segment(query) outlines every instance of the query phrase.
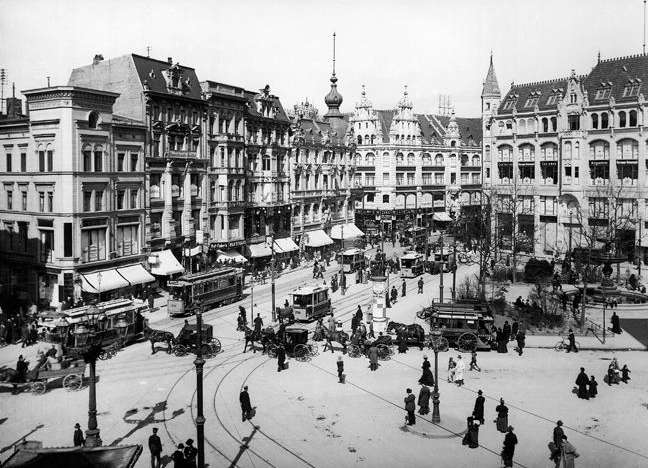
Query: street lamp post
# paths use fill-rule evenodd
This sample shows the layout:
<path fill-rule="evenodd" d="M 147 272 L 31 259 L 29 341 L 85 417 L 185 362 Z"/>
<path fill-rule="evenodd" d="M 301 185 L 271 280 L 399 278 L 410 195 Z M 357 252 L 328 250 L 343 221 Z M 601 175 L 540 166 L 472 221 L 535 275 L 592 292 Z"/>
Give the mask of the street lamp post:
<path fill-rule="evenodd" d="M 346 279 L 344 276 L 344 223 L 342 223 L 340 227 L 341 227 L 341 244 L 340 267 L 340 278 L 344 280 L 341 283 L 341 294 L 345 296 L 346 284 Z"/>
<path fill-rule="evenodd" d="M 439 380 L 438 367 L 438 353 L 441 351 L 446 351 L 449 346 L 447 339 L 443 337 L 438 329 L 434 329 L 431 333 L 432 336 L 430 345 L 435 355 L 435 377 L 434 390 L 432 394 L 433 402 L 433 406 L 432 423 L 437 424 L 441 422 L 439 405 L 440 406 L 440 397 L 438 384 Z"/>
<path fill-rule="evenodd" d="M 452 297 L 453 303 L 456 299 L 456 282 L 457 260 L 457 253 L 456 240 L 456 236 L 454 237 L 453 246 L 453 253 L 452 276 Z"/>
<path fill-rule="evenodd" d="M 205 464 L 204 451 L 204 432 L 205 418 L 203 414 L 203 369 L 205 361 L 202 355 L 202 321 L 203 305 L 199 303 L 195 305 L 196 309 L 197 327 L 197 349 L 196 358 L 194 362 L 196 370 L 196 377 L 197 415 L 196 420 L 198 459 L 198 468 L 204 468 Z"/>
<path fill-rule="evenodd" d="M 444 281 L 444 272 L 443 249 L 443 245 L 444 247 L 443 238 L 443 234 L 441 234 L 440 237 L 440 259 L 441 263 L 440 270 L 440 274 L 439 297 L 439 303 L 443 303 L 444 284 L 443 279 Z"/>
<path fill-rule="evenodd" d="M 271 279 L 271 311 L 273 323 L 277 321 L 275 304 L 276 298 L 276 287 L 275 283 L 276 269 L 276 261 L 274 245 L 274 237 L 270 237 L 271 251 L 271 267 L 270 271 Z"/>

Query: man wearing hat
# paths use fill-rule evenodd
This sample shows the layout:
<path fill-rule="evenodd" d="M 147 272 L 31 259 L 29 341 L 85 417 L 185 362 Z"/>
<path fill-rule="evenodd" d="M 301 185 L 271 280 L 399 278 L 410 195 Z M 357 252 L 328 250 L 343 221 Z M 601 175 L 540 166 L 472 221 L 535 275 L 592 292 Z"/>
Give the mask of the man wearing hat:
<path fill-rule="evenodd" d="M 196 458 L 198 453 L 197 449 L 193 445 L 193 439 L 189 438 L 185 443 L 184 453 L 185 461 L 185 466 L 195 468 L 196 466 Z"/>
<path fill-rule="evenodd" d="M 244 386 L 243 391 L 240 392 L 240 396 L 239 398 L 242 411 L 242 421 L 244 422 L 249 419 L 251 419 L 252 408 L 250 398 L 248 391 L 248 386 Z"/>
<path fill-rule="evenodd" d="M 162 444 L 160 439 L 157 434 L 158 430 L 157 428 L 153 428 L 152 431 L 153 432 L 148 441 L 149 448 L 151 455 L 151 468 L 159 468 L 161 465 L 161 460 Z"/>
<path fill-rule="evenodd" d="M 84 439 L 80 424 L 76 422 L 75 427 L 75 429 L 73 438 L 74 446 L 77 447 L 83 447 L 85 443 L 85 439 Z"/>

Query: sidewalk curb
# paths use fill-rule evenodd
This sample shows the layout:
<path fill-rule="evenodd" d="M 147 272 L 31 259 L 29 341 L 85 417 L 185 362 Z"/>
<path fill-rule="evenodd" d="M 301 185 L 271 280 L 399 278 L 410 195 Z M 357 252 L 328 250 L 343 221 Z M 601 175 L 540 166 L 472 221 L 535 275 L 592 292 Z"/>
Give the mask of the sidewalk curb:
<path fill-rule="evenodd" d="M 648 351 L 648 348 L 644 346 L 640 347 L 637 346 L 633 347 L 590 347 L 585 347 L 581 346 L 578 351 Z M 538 345 L 525 345 L 525 349 L 533 348 L 534 349 L 554 349 L 554 346 Z"/>

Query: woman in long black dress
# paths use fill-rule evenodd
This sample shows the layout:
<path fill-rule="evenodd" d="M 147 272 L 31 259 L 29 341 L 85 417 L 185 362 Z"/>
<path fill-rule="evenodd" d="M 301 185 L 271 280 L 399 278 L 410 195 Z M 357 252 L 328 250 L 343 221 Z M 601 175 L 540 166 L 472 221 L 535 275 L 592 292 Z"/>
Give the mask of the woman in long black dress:
<path fill-rule="evenodd" d="M 434 386 L 434 377 L 431 371 L 431 364 L 429 361 L 427 356 L 423 356 L 422 371 L 422 375 L 418 382 L 425 385 L 430 386 Z"/>
<path fill-rule="evenodd" d="M 497 415 L 496 424 L 497 430 L 502 433 L 506 433 L 508 430 L 508 409 L 504 402 L 504 400 L 500 397 L 500 404 L 496 408 Z"/>

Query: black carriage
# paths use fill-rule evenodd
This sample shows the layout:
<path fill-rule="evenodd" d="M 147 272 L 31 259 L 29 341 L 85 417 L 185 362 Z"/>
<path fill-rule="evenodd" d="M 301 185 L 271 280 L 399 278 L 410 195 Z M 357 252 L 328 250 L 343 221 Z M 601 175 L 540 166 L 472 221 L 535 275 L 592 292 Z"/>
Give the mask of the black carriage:
<path fill-rule="evenodd" d="M 283 340 L 283 344 L 287 355 L 301 361 L 306 361 L 319 353 L 317 345 L 308 342 L 308 330 L 304 328 L 287 327 L 284 331 Z M 277 356 L 277 348 L 280 344 L 276 340 L 272 340 L 267 346 L 268 355 L 273 358 Z"/>
<path fill-rule="evenodd" d="M 28 371 L 24 382 L 15 382 L 15 376 L 10 373 L 3 374 L 0 380 L 0 386 L 11 386 L 14 393 L 20 388 L 26 388 L 34 394 L 42 394 L 46 392 L 49 384 L 56 381 L 60 381 L 60 385 L 68 391 L 75 391 L 82 388 L 86 365 L 84 359 L 75 359 L 67 357 L 59 361 L 43 357 L 41 361 L 36 364 L 35 368 Z"/>
<path fill-rule="evenodd" d="M 174 340 L 173 347 L 173 351 L 176 356 L 182 356 L 191 353 L 196 353 L 198 349 L 198 329 L 196 324 L 190 324 L 186 323 Z M 212 357 L 221 351 L 222 347 L 220 341 L 213 336 L 213 326 L 208 324 L 202 324 L 202 337 L 201 350 L 203 357 Z"/>
<path fill-rule="evenodd" d="M 377 347 L 378 355 L 378 359 L 384 361 L 389 360 L 394 353 L 392 346 L 393 345 L 393 341 L 391 337 L 387 335 L 380 336 L 374 340 L 366 340 L 362 341 L 355 334 L 352 338 L 347 350 L 348 357 L 355 358 L 362 356 L 360 355 L 368 356 L 369 349 L 374 345 Z"/>

